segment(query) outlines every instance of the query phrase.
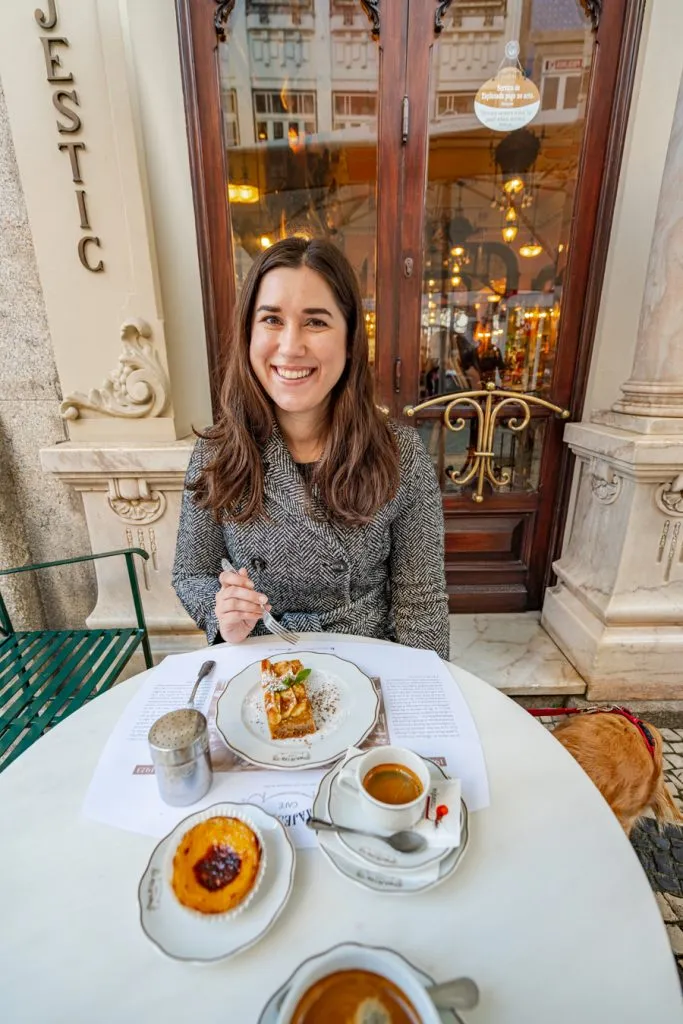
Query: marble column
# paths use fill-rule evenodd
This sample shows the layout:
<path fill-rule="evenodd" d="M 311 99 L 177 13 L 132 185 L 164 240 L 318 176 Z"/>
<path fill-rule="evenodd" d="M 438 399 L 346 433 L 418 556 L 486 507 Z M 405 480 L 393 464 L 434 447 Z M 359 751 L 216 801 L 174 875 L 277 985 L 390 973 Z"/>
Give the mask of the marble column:
<path fill-rule="evenodd" d="M 683 80 L 677 101 L 660 194 L 633 367 L 630 378 L 622 386 L 623 396 L 611 409 L 595 413 L 589 422 L 568 424 L 564 437 L 578 459 L 577 497 L 574 516 L 563 556 L 554 566 L 559 582 L 546 593 L 542 624 L 588 683 L 587 697 L 602 700 L 637 698 L 665 699 L 683 697 Z"/>
<path fill-rule="evenodd" d="M 639 333 L 631 378 L 621 386 L 625 396 L 615 404 L 614 411 L 625 416 L 642 418 L 621 421 L 621 425 L 642 433 L 678 433 L 681 426 L 674 421 L 683 417 L 683 79 L 680 85 L 659 200 L 647 275 L 647 281 L 641 315 Z M 620 420 L 613 419 L 616 426 Z"/>

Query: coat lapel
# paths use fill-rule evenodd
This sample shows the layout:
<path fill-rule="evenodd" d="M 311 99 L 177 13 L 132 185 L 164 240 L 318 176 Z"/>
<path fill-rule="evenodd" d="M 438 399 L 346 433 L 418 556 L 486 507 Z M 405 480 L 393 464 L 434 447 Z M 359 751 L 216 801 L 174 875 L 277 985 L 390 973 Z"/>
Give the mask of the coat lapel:
<path fill-rule="evenodd" d="M 275 504 L 284 512 L 294 534 L 296 530 L 305 530 L 313 533 L 318 537 L 338 556 L 343 555 L 345 551 L 341 538 L 326 517 L 313 518 L 306 513 L 310 503 L 301 474 L 293 459 L 276 423 L 270 437 L 263 448 L 262 457 L 264 468 L 264 490 L 267 504 Z M 313 508 L 319 507 L 317 493 L 313 494 Z"/>

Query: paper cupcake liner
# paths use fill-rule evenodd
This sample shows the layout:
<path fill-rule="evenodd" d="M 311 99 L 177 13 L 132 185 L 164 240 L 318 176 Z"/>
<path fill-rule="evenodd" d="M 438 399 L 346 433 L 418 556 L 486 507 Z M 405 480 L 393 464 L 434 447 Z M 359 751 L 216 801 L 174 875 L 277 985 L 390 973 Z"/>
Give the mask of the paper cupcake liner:
<path fill-rule="evenodd" d="M 239 804 L 219 803 L 189 816 L 181 821 L 167 838 L 168 843 L 165 860 L 164 880 L 170 891 L 176 904 L 187 914 L 208 922 L 224 923 L 242 913 L 253 899 L 260 886 L 264 876 L 266 865 L 266 847 L 261 833 L 246 810 L 242 811 Z M 227 817 L 239 820 L 248 826 L 256 836 L 260 847 L 260 858 L 258 871 L 251 888 L 238 905 L 222 913 L 206 913 L 187 906 L 178 900 L 172 885 L 173 863 L 176 852 L 185 834 L 198 824 L 215 817 Z"/>

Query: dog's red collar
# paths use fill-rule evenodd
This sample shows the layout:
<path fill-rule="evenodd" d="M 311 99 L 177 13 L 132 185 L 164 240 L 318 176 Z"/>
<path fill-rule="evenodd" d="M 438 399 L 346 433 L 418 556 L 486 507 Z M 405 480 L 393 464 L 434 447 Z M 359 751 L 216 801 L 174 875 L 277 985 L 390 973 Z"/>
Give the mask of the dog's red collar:
<path fill-rule="evenodd" d="M 628 709 L 622 706 L 614 705 L 609 707 L 601 708 L 596 707 L 584 710 L 576 708 L 554 708 L 528 709 L 534 717 L 553 717 L 568 714 L 577 714 L 610 713 L 622 716 L 636 727 L 641 735 L 653 760 L 655 755 L 655 745 L 653 737 L 647 726 Z"/>

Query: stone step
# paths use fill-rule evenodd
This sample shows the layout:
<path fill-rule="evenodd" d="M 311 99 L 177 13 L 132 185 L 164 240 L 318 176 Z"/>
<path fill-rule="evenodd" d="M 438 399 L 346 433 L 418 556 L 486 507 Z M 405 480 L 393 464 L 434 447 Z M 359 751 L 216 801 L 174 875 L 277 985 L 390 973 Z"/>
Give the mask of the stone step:
<path fill-rule="evenodd" d="M 509 695 L 539 698 L 537 706 L 543 706 L 543 698 L 547 698 L 548 705 L 563 703 L 568 695 L 584 695 L 587 685 L 540 624 L 540 612 L 525 613 L 459 614 L 450 616 L 450 660 Z"/>

